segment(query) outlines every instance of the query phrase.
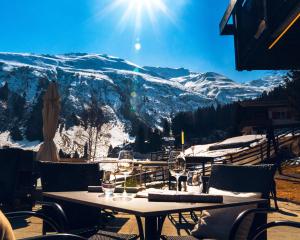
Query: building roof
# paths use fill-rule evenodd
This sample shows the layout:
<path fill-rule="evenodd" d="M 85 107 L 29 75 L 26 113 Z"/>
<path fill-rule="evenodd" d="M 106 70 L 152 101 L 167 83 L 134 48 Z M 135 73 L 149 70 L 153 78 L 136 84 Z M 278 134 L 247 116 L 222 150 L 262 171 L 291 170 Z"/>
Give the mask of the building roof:
<path fill-rule="evenodd" d="M 220 31 L 221 35 L 234 35 L 236 66 L 237 70 L 281 69 L 300 69 L 300 54 L 298 53 L 300 48 L 300 0 L 264 0 L 231 0 L 229 5 L 220 24 Z M 230 19 L 233 19 L 231 24 Z"/>
<path fill-rule="evenodd" d="M 250 100 L 248 101 L 244 101 L 239 103 L 240 106 L 243 107 L 291 107 L 288 101 L 268 101 L 254 100 Z"/>

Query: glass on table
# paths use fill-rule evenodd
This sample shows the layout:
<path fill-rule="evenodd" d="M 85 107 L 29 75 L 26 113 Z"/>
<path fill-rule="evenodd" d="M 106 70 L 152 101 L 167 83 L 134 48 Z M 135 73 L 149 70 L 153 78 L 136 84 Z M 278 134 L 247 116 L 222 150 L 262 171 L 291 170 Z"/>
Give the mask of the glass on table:
<path fill-rule="evenodd" d="M 122 150 L 124 151 L 120 151 L 118 159 L 117 168 L 117 172 L 124 175 L 124 190 L 122 196 L 114 199 L 117 200 L 119 200 L 117 199 L 128 201 L 132 199 L 132 197 L 127 194 L 126 187 L 126 181 L 128 176 L 133 173 L 134 168 L 133 153 L 132 151 Z"/>
<path fill-rule="evenodd" d="M 105 197 L 111 197 L 113 194 L 115 190 L 116 186 L 116 182 L 115 171 L 109 170 L 105 170 L 104 173 L 102 183 L 102 188 Z"/>
<path fill-rule="evenodd" d="M 108 164 L 107 164 L 101 169 L 103 170 L 102 187 L 103 192 L 106 197 L 112 196 L 115 190 L 116 186 L 116 177 L 117 165 L 112 163 Z"/>
<path fill-rule="evenodd" d="M 185 173 L 186 169 L 186 163 L 185 158 L 183 154 L 184 153 L 182 153 L 177 156 L 178 157 L 173 158 L 169 158 L 168 162 L 168 166 L 170 174 L 176 178 L 176 195 L 178 192 L 178 184 L 180 176 L 181 176 Z"/>
<path fill-rule="evenodd" d="M 202 178 L 201 171 L 199 170 L 189 170 L 187 174 L 187 190 L 188 192 L 192 192 L 201 193 L 202 191 L 203 186 L 202 185 Z"/>

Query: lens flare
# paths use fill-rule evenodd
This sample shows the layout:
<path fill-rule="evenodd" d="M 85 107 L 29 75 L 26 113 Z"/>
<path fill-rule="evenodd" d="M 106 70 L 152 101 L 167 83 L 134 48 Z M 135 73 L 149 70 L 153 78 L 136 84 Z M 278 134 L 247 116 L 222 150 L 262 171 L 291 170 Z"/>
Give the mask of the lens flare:
<path fill-rule="evenodd" d="M 157 17 L 159 14 L 168 17 L 174 23 L 174 18 L 168 8 L 165 0 L 112 0 L 110 4 L 105 8 L 104 13 L 109 14 L 119 9 L 125 9 L 119 21 L 119 26 L 124 29 L 127 25 L 133 21 L 135 27 L 135 31 L 137 36 L 142 29 L 144 20 L 149 20 L 154 28 L 157 26 Z"/>
<path fill-rule="evenodd" d="M 137 44 L 136 42 L 134 46 L 136 51 L 140 51 L 142 47 L 141 43 L 137 42 Z"/>

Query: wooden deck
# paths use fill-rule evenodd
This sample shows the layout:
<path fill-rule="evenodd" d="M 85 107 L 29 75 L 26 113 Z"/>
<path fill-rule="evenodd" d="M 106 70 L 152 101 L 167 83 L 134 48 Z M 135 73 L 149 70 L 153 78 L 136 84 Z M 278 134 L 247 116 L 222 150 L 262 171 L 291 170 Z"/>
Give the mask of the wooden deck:
<path fill-rule="evenodd" d="M 19 239 L 31 236 L 41 235 L 42 226 L 41 221 L 35 218 L 29 218 L 22 221 L 20 220 L 14 223 L 16 237 Z M 116 219 L 112 220 L 109 225 L 106 229 L 112 231 L 123 233 L 138 233 L 137 224 L 136 224 L 134 216 L 120 213 L 116 215 Z M 269 215 L 269 221 L 279 220 L 283 220 L 300 221 L 300 205 L 284 202 L 279 203 L 280 208 L 283 212 L 283 214 L 277 213 Z M 300 239 L 300 230 L 283 227 L 282 228 L 274 229 L 269 232 L 269 239 L 276 240 L 296 240 Z M 177 231 L 174 225 L 170 221 L 169 219 L 166 219 L 163 229 L 162 233 L 166 235 L 177 235 Z M 180 232 L 181 235 L 187 235 L 186 231 L 183 228 Z"/>

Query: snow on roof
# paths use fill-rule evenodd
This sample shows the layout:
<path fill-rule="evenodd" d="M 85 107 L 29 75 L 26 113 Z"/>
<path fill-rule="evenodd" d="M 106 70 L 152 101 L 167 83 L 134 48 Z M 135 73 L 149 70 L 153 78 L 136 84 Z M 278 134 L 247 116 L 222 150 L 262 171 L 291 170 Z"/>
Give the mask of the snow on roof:
<path fill-rule="evenodd" d="M 185 150 L 185 155 L 188 156 L 193 156 L 214 157 L 222 157 L 228 154 L 231 154 L 236 153 L 248 147 L 252 147 L 261 142 L 265 140 L 265 135 L 246 135 L 237 137 L 231 138 L 229 138 L 221 142 L 203 145 L 196 145 L 189 148 Z M 212 147 L 218 146 L 218 148 L 214 148 Z M 210 150 L 211 148 L 216 149 L 214 150 Z M 246 147 L 244 146 L 249 145 Z M 224 146 L 224 148 L 221 147 Z"/>

